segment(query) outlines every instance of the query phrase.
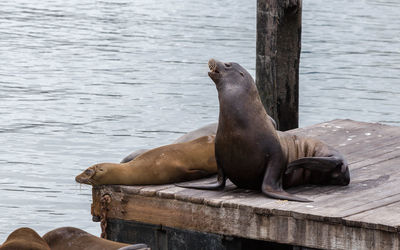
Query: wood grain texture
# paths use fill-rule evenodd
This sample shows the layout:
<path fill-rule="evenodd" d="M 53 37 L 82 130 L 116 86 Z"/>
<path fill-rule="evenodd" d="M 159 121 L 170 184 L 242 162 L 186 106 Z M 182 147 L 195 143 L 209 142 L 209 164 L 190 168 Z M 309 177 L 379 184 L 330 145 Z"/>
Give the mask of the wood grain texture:
<path fill-rule="evenodd" d="M 257 0 L 257 29 L 256 52 L 256 83 L 261 99 L 266 110 L 275 120 L 279 129 L 284 131 L 298 127 L 298 119 L 299 67 L 301 44 L 301 24 L 302 0 Z"/>
<path fill-rule="evenodd" d="M 226 188 L 220 191 L 191 190 L 170 185 L 152 186 L 102 186 L 93 188 L 92 215 L 100 216 L 100 197 L 108 192 L 112 198 L 108 217 L 112 218 L 210 233 L 283 243 L 314 248 L 333 249 L 400 249 L 400 127 L 343 120 L 335 120 L 330 122 L 293 130 L 299 133 L 319 138 L 340 149 L 350 162 L 351 182 L 349 186 L 305 186 L 293 188 L 287 191 L 312 199 L 313 203 L 303 203 L 270 199 L 256 191 L 239 189 L 229 182 Z M 215 176 L 194 182 L 208 182 L 215 181 Z"/>

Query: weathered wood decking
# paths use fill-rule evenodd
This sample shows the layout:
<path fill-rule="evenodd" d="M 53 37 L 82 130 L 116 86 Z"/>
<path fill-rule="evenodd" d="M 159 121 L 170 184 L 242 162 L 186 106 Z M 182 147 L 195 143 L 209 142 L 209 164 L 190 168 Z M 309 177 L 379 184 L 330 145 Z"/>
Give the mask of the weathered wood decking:
<path fill-rule="evenodd" d="M 147 223 L 182 229 L 260 240 L 324 249 L 400 249 L 400 127 L 343 120 L 336 120 L 296 130 L 300 133 L 319 138 L 336 147 L 346 156 L 350 164 L 351 182 L 347 187 L 331 186 L 306 186 L 287 190 L 315 201 L 311 203 L 292 202 L 270 199 L 255 191 L 237 189 L 232 183 L 222 191 L 205 191 L 180 188 L 173 185 L 149 186 L 104 186 L 93 188 L 92 215 L 100 216 L 100 199 L 103 194 L 110 194 L 112 200 L 107 215 L 110 218 Z"/>

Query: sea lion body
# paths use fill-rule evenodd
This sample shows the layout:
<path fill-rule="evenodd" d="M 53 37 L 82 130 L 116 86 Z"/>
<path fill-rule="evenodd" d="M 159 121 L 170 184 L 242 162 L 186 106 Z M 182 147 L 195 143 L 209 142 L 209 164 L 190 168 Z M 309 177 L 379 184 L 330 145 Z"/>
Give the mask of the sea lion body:
<path fill-rule="evenodd" d="M 133 160 L 126 163 L 115 164 L 111 163 L 107 163 L 97 164 L 89 168 L 76 177 L 76 181 L 80 183 L 96 185 L 111 184 L 134 185 L 148 185 L 165 184 L 192 180 L 209 176 L 216 173 L 217 167 L 214 154 L 214 140 L 215 136 L 214 135 L 204 136 L 192 141 L 163 146 L 146 152 L 138 156 Z"/>
<path fill-rule="evenodd" d="M 216 134 L 216 132 L 218 124 L 216 123 L 212 123 L 195 130 L 187 133 L 181 136 L 175 140 L 172 144 L 188 142 L 194 140 L 203 136 L 214 135 Z M 121 162 L 121 163 L 125 163 L 130 161 L 134 159 L 141 154 L 142 154 L 150 150 L 148 149 L 140 149 L 136 151 L 135 151 L 124 158 Z"/>
<path fill-rule="evenodd" d="M 173 144 L 186 142 L 199 138 L 203 136 L 211 135 L 215 135 L 217 131 L 218 125 L 218 123 L 213 123 L 204 126 L 200 128 L 193 131 L 189 132 L 182 136 L 176 139 L 173 143 Z M 140 149 L 136 151 L 135 151 L 129 155 L 122 159 L 121 163 L 125 163 L 130 161 L 132 160 L 141 154 L 148 151 L 148 149 Z M 276 129 L 276 124 L 272 117 L 267 116 L 270 119 Z"/>
<path fill-rule="evenodd" d="M 214 135 L 216 134 L 218 123 L 213 123 L 204 126 L 200 128 L 190 132 L 176 139 L 173 143 L 181 143 L 191 141 L 203 136 Z"/>
<path fill-rule="evenodd" d="M 11 233 L 6 240 L 0 247 L 0 250 L 50 250 L 50 248 L 46 242 L 46 241 L 41 238 L 35 231 L 29 228 L 24 227 L 16 230 Z"/>
<path fill-rule="evenodd" d="M 100 238 L 86 232 L 77 228 L 69 227 L 61 227 L 63 228 L 58 228 L 47 233 L 43 236 L 44 241 L 50 246 L 51 250 L 110 250 L 119 250 L 150 249 L 144 244 L 128 244 L 117 242 L 112 241 Z"/>

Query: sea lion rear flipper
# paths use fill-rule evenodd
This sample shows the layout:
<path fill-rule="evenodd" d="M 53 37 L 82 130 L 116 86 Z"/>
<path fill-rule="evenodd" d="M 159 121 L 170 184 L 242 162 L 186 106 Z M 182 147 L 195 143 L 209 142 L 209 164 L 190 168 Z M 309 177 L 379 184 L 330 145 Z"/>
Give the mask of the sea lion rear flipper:
<path fill-rule="evenodd" d="M 261 189 L 262 193 L 269 197 L 278 199 L 294 201 L 305 202 L 312 202 L 312 201 L 304 198 L 298 197 L 287 192 L 283 190 L 282 185 L 282 180 L 281 171 L 278 166 L 283 164 L 277 159 L 270 159 L 268 162 Z"/>
<path fill-rule="evenodd" d="M 330 156 L 332 157 L 305 157 L 294 161 L 290 163 L 287 167 L 285 174 L 288 174 L 299 168 L 303 168 L 315 171 L 325 172 L 329 172 L 342 165 L 343 163 L 344 162 L 336 157 Z"/>
<path fill-rule="evenodd" d="M 179 187 L 196 189 L 207 190 L 219 190 L 224 188 L 226 184 L 226 177 L 222 170 L 218 166 L 218 173 L 217 182 L 212 183 L 208 185 L 200 184 L 186 184 L 188 185 L 182 184 L 174 184 Z"/>

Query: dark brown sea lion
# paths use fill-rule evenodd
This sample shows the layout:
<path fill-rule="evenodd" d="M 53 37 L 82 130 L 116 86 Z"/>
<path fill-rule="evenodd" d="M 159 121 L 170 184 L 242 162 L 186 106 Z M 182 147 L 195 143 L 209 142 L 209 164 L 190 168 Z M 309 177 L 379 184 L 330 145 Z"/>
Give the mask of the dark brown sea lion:
<path fill-rule="evenodd" d="M 77 228 L 69 227 L 63 227 L 51 231 L 45 234 L 43 238 L 48 245 L 50 246 L 51 250 L 116 250 L 135 250 L 142 249 L 140 250 L 150 249 L 144 244 L 128 244 L 116 242 L 100 238 L 86 232 Z"/>
<path fill-rule="evenodd" d="M 237 63 L 223 63 L 212 59 L 208 62 L 210 70 L 209 75 L 216 85 L 220 105 L 219 122 L 215 142 L 215 154 L 218 167 L 218 181 L 217 185 L 199 186 L 193 185 L 189 186 L 181 185 L 177 186 L 205 189 L 220 189 L 224 187 L 228 177 L 237 187 L 261 190 L 267 197 L 305 202 L 309 200 L 292 195 L 283 190 L 283 183 L 285 170 L 288 174 L 287 185 L 292 186 L 303 181 L 297 181 L 299 172 L 308 172 L 304 169 L 310 162 L 317 166 L 316 162 L 321 163 L 324 170 L 327 165 L 332 165 L 332 159 L 310 159 L 307 154 L 295 154 L 296 150 L 302 148 L 290 143 L 290 137 L 276 131 L 262 104 L 253 79 L 249 73 Z M 347 165 L 334 168 L 347 169 Z M 305 182 L 312 181 L 308 178 L 304 178 Z M 337 164 L 344 164 L 337 160 Z M 304 156 L 308 158 L 297 159 Z M 307 151 L 307 146 L 302 149 Z M 292 160 L 291 165 L 287 164 Z M 315 166 L 311 170 L 315 170 Z"/>
<path fill-rule="evenodd" d="M 50 250 L 50 248 L 46 241 L 41 238 L 35 231 L 29 228 L 24 227 L 16 230 L 11 233 L 6 240 L 0 247 L 0 250 Z"/>
<path fill-rule="evenodd" d="M 74 179 L 80 183 L 95 185 L 111 184 L 134 185 L 146 185 L 165 184 L 191 180 L 209 176 L 216 173 L 217 167 L 214 154 L 214 140 L 215 136 L 214 135 L 204 136 L 192 141 L 163 146 L 146 152 L 138 156 L 133 160 L 126 163 L 115 164 L 111 163 L 104 163 L 91 166 Z"/>

